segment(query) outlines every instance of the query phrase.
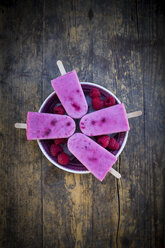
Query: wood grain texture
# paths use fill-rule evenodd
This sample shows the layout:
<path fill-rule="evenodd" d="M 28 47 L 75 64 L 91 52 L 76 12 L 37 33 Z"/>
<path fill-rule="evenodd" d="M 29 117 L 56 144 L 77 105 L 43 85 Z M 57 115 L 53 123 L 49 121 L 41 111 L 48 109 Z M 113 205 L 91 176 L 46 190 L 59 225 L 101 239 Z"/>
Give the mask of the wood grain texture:
<path fill-rule="evenodd" d="M 164 109 L 165 91 L 164 79 L 165 75 L 165 11 L 160 1 L 131 1 L 127 0 L 99 1 L 66 0 L 60 1 L 47 0 L 31 1 L 9 0 L 0 2 L 0 142 L 1 147 L 0 168 L 0 247 L 6 248 L 19 247 L 41 247 L 45 248 L 64 247 L 88 248 L 112 247 L 116 248 L 139 247 L 165 247 L 165 222 L 164 218 L 165 200 L 164 184 L 165 178 L 165 158 L 164 153 L 165 113 Z M 122 178 L 119 182 L 110 174 L 106 176 L 105 180 L 101 183 L 90 174 L 86 175 L 78 175 L 65 172 L 53 166 L 41 153 L 35 141 L 27 142 L 24 130 L 14 130 L 14 122 L 26 122 L 26 114 L 28 110 L 37 111 L 45 98 L 53 91 L 50 82 L 52 78 L 59 76 L 59 72 L 55 62 L 59 59 L 63 60 L 67 72 L 75 68 L 81 81 L 94 82 L 107 88 L 117 95 L 120 100 L 124 102 L 128 112 L 139 110 L 143 110 L 143 116 L 129 121 L 131 129 L 126 146 L 114 167 L 122 173 Z"/>
<path fill-rule="evenodd" d="M 0 64 L 0 88 L 1 86 L 0 95 L 1 102 L 0 119 L 0 129 L 1 143 L 0 190 L 1 194 L 0 199 L 0 211 L 1 215 L 0 228 L 0 247 L 42 247 L 42 220 L 41 209 L 42 205 L 41 190 L 41 155 L 36 142 L 27 142 L 26 137 L 26 132 L 23 130 L 15 130 L 14 123 L 19 121 L 26 122 L 26 114 L 28 110 L 37 111 L 41 103 L 41 89 L 42 53 L 42 47 L 40 45 L 42 26 L 42 4 L 38 2 L 36 6 L 31 2 L 28 1 L 23 4 L 20 0 L 19 4 L 14 1 L 4 1 L 0 6 L 1 19 L 0 24 L 1 35 L 0 44 L 1 49 Z"/>

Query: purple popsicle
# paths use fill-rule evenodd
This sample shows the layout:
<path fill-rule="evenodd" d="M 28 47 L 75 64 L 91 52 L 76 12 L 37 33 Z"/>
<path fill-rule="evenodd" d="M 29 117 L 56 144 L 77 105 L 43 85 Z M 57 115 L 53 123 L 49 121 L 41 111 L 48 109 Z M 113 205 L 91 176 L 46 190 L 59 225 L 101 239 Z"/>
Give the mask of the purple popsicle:
<path fill-rule="evenodd" d="M 123 102 L 122 104 L 118 104 L 114 106 L 99 110 L 86 115 L 81 119 L 80 124 L 80 128 L 83 133 L 89 136 L 93 136 L 116 133 L 121 132 L 127 131 L 130 129 L 126 112 Z"/>
<path fill-rule="evenodd" d="M 117 160 L 115 156 L 99 145 L 94 141 L 85 135 L 81 133 L 77 133 L 75 134 L 69 138 L 68 143 L 68 148 L 71 153 L 92 173 L 98 180 L 102 181 L 111 168 L 112 166 L 116 161 Z"/>
<path fill-rule="evenodd" d="M 72 71 L 67 73 L 51 81 L 53 87 L 57 95 L 66 111 L 68 115 L 72 117 L 73 118 L 78 119 L 80 118 L 87 113 L 88 107 L 83 91 L 76 72 L 75 70 Z"/>
<path fill-rule="evenodd" d="M 27 117 L 27 138 L 28 140 L 45 139 L 65 138 L 66 138 L 72 135 L 75 131 L 75 121 L 68 116 L 64 115 L 49 114 L 45 113 L 32 112 L 28 112 Z"/>

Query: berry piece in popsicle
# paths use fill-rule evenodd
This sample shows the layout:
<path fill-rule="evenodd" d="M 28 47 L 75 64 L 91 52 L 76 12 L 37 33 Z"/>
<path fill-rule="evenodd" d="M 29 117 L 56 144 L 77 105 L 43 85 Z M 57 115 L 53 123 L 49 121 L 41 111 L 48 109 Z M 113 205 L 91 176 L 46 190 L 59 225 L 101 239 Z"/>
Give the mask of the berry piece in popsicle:
<path fill-rule="evenodd" d="M 130 129 L 129 126 L 128 120 L 124 104 L 117 104 L 117 105 L 99 110 L 88 114 L 83 117 L 80 122 L 80 128 L 83 133 L 89 136 L 95 136 L 109 134 L 127 131 Z"/>
<path fill-rule="evenodd" d="M 68 115 L 72 117 L 73 118 L 78 119 L 80 118 L 87 113 L 88 107 L 85 96 L 78 78 L 77 74 L 75 70 L 72 71 L 67 73 L 51 81 L 53 87 L 57 95 L 66 111 Z"/>
<path fill-rule="evenodd" d="M 85 135 L 81 133 L 76 133 L 68 139 L 68 148 L 71 153 L 99 180 L 102 181 L 112 166 L 116 161 L 117 160 L 115 156 L 111 153 L 99 145 L 94 141 Z"/>
<path fill-rule="evenodd" d="M 75 123 L 73 119 L 68 116 L 64 115 L 59 115 L 44 113 L 32 112 L 28 112 L 27 117 L 27 140 L 46 139 L 66 138 L 72 135 L 75 131 Z"/>

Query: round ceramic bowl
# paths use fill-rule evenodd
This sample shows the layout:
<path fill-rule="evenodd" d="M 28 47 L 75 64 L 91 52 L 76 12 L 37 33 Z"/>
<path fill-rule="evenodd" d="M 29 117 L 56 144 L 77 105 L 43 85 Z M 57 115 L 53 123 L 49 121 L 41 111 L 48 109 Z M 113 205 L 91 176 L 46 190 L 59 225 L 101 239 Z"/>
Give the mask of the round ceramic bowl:
<path fill-rule="evenodd" d="M 57 162 L 57 158 L 51 155 L 50 151 L 50 147 L 53 142 L 53 140 L 37 140 L 40 148 L 43 153 L 50 162 L 59 168 L 65 171 L 73 173 L 84 174 L 90 173 L 86 168 L 85 166 L 84 166 L 71 154 L 69 152 L 66 145 L 65 144 L 66 147 L 63 147 L 65 152 L 68 152 L 68 155 L 69 154 L 71 159 L 69 164 L 65 166 L 61 165 Z M 104 98 L 110 95 L 111 95 L 115 98 L 117 103 L 120 103 L 120 100 L 110 91 L 99 85 L 93 83 L 85 82 L 81 82 L 81 84 L 89 106 L 88 113 L 92 111 L 93 111 L 91 105 L 91 100 L 89 96 L 90 89 L 94 87 L 98 88 L 101 94 L 101 98 Z M 53 109 L 56 104 L 60 102 L 55 92 L 52 92 L 45 100 L 41 106 L 39 110 L 39 112 L 44 113 L 53 113 Z M 118 142 L 120 146 L 119 150 L 115 151 L 111 151 L 117 158 L 123 150 L 126 144 L 128 136 L 128 130 L 127 132 L 123 132 L 111 135 L 109 136 L 115 137 L 115 138 Z M 75 120 L 76 124 L 76 132 L 81 132 L 79 128 L 79 120 Z"/>

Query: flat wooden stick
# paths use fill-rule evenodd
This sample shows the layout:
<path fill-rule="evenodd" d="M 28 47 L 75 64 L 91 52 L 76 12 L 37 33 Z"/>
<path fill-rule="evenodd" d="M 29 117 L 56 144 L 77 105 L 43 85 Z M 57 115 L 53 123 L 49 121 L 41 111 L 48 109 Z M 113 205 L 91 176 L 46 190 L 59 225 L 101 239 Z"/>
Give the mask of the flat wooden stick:
<path fill-rule="evenodd" d="M 15 123 L 15 128 L 23 129 L 27 129 L 27 124 L 25 123 Z"/>
<path fill-rule="evenodd" d="M 58 60 L 57 63 L 58 68 L 61 74 L 62 75 L 66 74 L 65 68 L 64 67 L 62 61 Z"/>
<path fill-rule="evenodd" d="M 121 177 L 121 174 L 114 169 L 112 167 L 109 171 L 110 173 L 118 179 L 122 178 Z"/>
<path fill-rule="evenodd" d="M 136 112 L 127 113 L 127 117 L 128 119 L 131 118 L 137 117 L 142 115 L 142 111 L 134 111 Z"/>

